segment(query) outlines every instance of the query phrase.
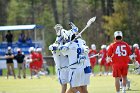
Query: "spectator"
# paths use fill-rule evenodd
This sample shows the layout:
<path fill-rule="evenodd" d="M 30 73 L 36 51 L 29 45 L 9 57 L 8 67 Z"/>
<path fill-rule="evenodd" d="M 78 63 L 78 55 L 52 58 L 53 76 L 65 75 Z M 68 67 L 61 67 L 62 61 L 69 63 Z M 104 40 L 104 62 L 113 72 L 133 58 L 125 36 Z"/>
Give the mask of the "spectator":
<path fill-rule="evenodd" d="M 26 38 L 26 43 L 28 44 L 32 44 L 32 40 L 28 35 Z"/>
<path fill-rule="evenodd" d="M 26 78 L 25 68 L 25 64 L 24 60 L 25 56 L 22 52 L 21 49 L 18 48 L 17 51 L 17 55 L 16 55 L 13 57 L 17 60 L 18 66 L 18 78 L 21 78 L 21 74 L 20 73 L 22 68 L 23 74 L 23 78 Z"/>
<path fill-rule="evenodd" d="M 12 69 L 12 73 L 14 77 L 14 79 L 16 79 L 16 75 L 15 74 L 13 60 L 14 56 L 12 52 L 11 47 L 8 47 L 8 51 L 5 56 L 7 65 L 7 79 L 8 79 L 10 71 L 11 71 Z M 10 69 L 11 67 L 11 70 Z"/>
<path fill-rule="evenodd" d="M 128 68 L 128 64 L 130 60 L 129 56 L 131 55 L 131 51 L 130 47 L 127 43 L 122 40 L 123 39 L 123 35 L 121 31 L 116 31 L 114 34 L 114 36 L 115 42 L 110 45 L 109 48 L 107 52 L 108 60 L 107 62 L 110 62 L 112 59 L 113 74 L 114 79 L 115 77 L 115 81 L 116 93 L 120 93 L 120 84 L 119 82 L 122 77 L 122 93 L 126 93 L 126 88 L 127 78 Z"/>
<path fill-rule="evenodd" d="M 26 40 L 24 31 L 22 31 L 20 35 L 18 40 L 20 44 L 21 43 L 26 43 Z"/>
<path fill-rule="evenodd" d="M 8 30 L 8 32 L 5 37 L 7 41 L 7 45 L 10 46 L 12 45 L 13 37 L 13 36 L 10 30 Z"/>

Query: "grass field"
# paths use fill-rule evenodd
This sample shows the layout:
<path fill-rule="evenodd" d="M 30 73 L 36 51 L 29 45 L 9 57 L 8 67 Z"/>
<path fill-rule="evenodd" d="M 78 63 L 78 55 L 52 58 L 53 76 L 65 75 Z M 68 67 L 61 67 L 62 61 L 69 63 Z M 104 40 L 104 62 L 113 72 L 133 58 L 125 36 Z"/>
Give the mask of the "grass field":
<path fill-rule="evenodd" d="M 61 89 L 59 84 L 55 75 L 52 75 L 48 76 L 43 76 L 39 79 L 36 78 L 32 79 L 28 79 L 28 76 L 27 79 L 15 79 L 12 77 L 11 76 L 8 80 L 4 78 L 6 77 L 4 76 L 0 77 L 0 93 L 60 93 L 60 89 Z M 89 87 L 88 85 L 88 89 L 89 93 L 115 93 L 114 80 L 115 79 L 111 77 L 113 76 L 94 76 L 96 77 L 91 76 L 91 81 Z M 128 75 L 128 77 L 131 81 L 131 90 L 127 91 L 127 93 L 140 93 L 140 75 L 134 75 L 130 74 L 132 75 Z"/>
<path fill-rule="evenodd" d="M 27 70 L 27 75 L 28 75 L 26 79 L 14 79 L 13 76 L 9 76 L 11 77 L 7 80 L 5 77 L 6 73 L 6 70 L 3 70 L 3 76 L 0 76 L 0 93 L 60 93 L 61 88 L 59 82 L 58 84 L 57 78 L 54 74 L 53 76 L 53 67 L 49 68 L 51 72 L 51 75 L 47 76 L 41 76 L 41 78 L 39 79 L 35 78 L 31 79 L 29 79 L 29 70 Z M 90 86 L 89 84 L 88 89 L 89 93 L 115 93 L 114 80 L 115 79 L 111 76 L 100 76 L 96 75 L 95 77 L 91 76 L 90 81 Z M 127 91 L 127 93 L 140 93 L 140 75 L 130 74 L 129 72 L 128 77 L 131 82 L 131 90 Z M 99 69 L 99 66 L 96 66 L 95 68 L 95 72 L 98 73 Z M 17 69 L 16 72 L 17 74 Z"/>

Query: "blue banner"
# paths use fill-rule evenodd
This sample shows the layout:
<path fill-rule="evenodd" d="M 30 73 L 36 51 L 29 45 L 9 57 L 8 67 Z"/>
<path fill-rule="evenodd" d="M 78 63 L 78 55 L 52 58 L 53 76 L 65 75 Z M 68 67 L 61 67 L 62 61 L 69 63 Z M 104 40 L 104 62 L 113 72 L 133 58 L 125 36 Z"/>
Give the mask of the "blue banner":
<path fill-rule="evenodd" d="M 12 47 L 12 52 L 15 54 L 17 54 L 17 48 L 20 48 L 25 55 L 30 53 L 28 52 L 30 51 L 28 51 L 30 47 L 36 47 L 36 44 L 35 43 L 29 44 L 20 44 L 14 43 L 16 44 L 12 44 L 11 49 Z M 6 45 L 8 44 L 0 44 L 0 56 L 4 56 L 7 51 L 8 46 Z"/>

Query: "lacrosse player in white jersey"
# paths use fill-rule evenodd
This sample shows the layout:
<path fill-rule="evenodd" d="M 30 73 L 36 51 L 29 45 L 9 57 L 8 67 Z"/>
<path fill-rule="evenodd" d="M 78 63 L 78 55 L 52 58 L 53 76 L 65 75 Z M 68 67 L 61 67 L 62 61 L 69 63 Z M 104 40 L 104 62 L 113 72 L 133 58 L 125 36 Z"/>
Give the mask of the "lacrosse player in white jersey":
<path fill-rule="evenodd" d="M 68 55 L 69 63 L 69 76 L 70 86 L 72 89 L 74 93 L 79 93 L 76 91 L 80 91 L 80 93 L 88 93 L 87 88 L 86 88 L 89 83 L 89 77 L 91 72 L 89 59 L 86 60 L 87 57 L 88 59 L 88 50 L 86 46 L 85 45 L 85 41 L 80 38 L 78 38 L 74 40 L 73 39 L 75 38 L 75 34 L 71 34 L 73 35 L 70 35 L 70 41 L 72 41 L 65 44 L 60 47 L 59 48 L 64 55 Z"/>
<path fill-rule="evenodd" d="M 62 45 L 67 42 L 66 39 L 65 35 L 66 36 L 67 36 L 66 34 L 68 31 L 64 29 L 63 28 L 60 24 L 56 24 L 54 28 L 56 32 L 57 37 L 55 43 L 53 43 L 53 44 L 49 46 L 49 50 L 51 50 L 53 55 L 54 60 L 56 65 L 56 70 L 59 81 L 62 87 L 61 93 L 66 93 L 67 85 L 68 82 L 69 84 L 68 75 L 69 75 L 68 66 L 69 62 L 68 64 L 68 57 L 63 55 L 62 54 L 58 49 L 58 46 Z"/>

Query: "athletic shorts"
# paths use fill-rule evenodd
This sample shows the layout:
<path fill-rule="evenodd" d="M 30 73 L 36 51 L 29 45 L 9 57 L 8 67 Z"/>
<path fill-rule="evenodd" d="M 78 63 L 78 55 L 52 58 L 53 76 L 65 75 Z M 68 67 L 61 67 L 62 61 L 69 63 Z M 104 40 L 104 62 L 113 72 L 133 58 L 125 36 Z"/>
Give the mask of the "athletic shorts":
<path fill-rule="evenodd" d="M 105 66 L 106 62 L 107 61 L 101 61 L 100 65 Z"/>
<path fill-rule="evenodd" d="M 127 76 L 128 70 L 128 65 L 113 65 L 113 69 L 112 67 L 113 73 L 113 77 L 116 77 Z"/>
<path fill-rule="evenodd" d="M 69 80 L 71 88 L 72 87 L 76 87 L 88 85 L 90 81 L 90 74 L 85 74 L 84 69 L 85 68 L 78 68 L 76 69 L 70 69 L 69 76 Z"/>
<path fill-rule="evenodd" d="M 110 63 L 106 63 L 106 66 L 112 66 L 112 62 L 108 62 Z"/>
<path fill-rule="evenodd" d="M 62 68 L 64 69 L 57 70 L 57 74 L 58 80 L 60 84 L 65 84 L 69 83 L 69 77 L 68 79 L 69 73 L 69 69 L 67 68 Z"/>
<path fill-rule="evenodd" d="M 91 66 L 92 68 L 96 65 L 96 61 L 90 61 Z"/>

